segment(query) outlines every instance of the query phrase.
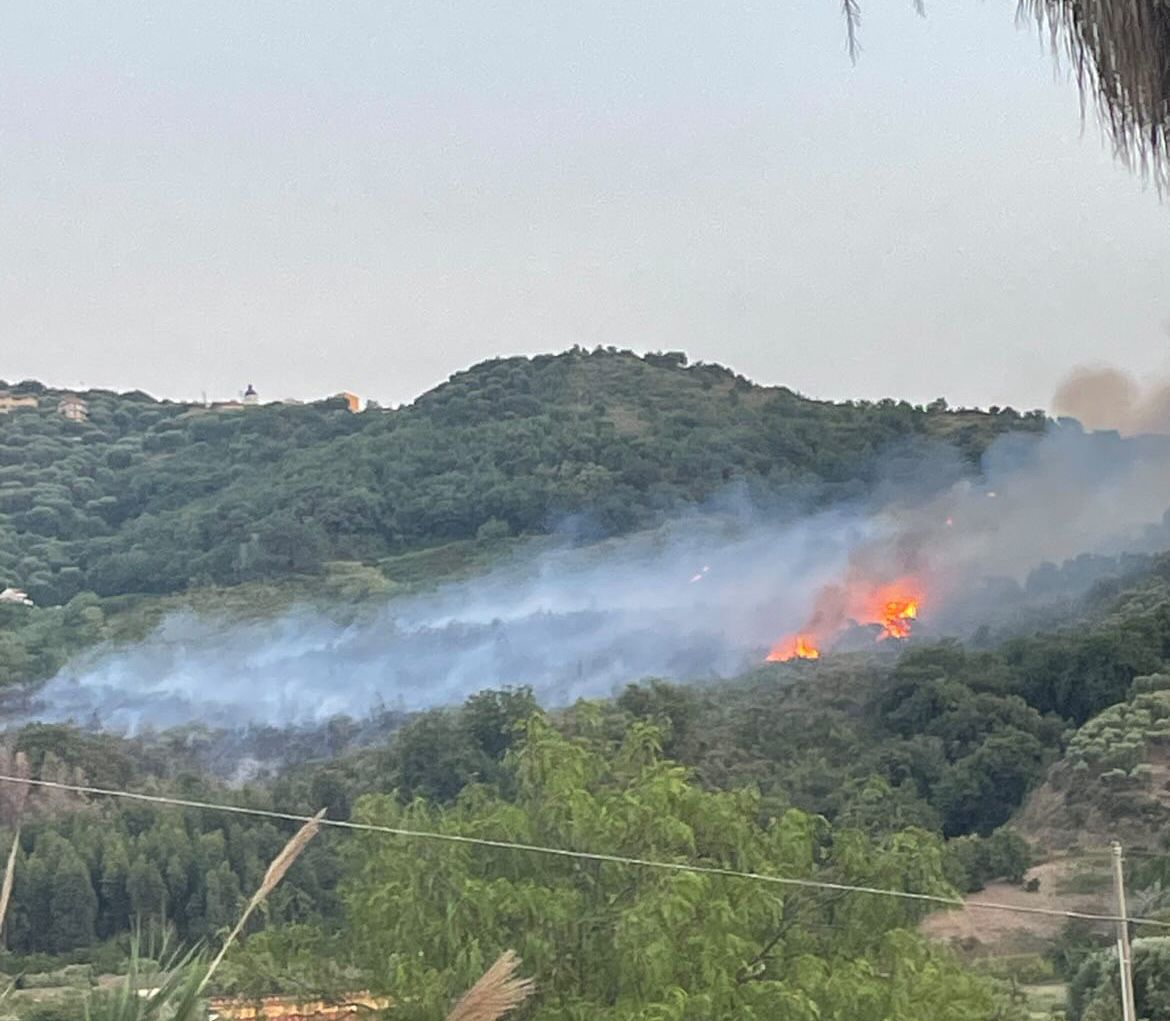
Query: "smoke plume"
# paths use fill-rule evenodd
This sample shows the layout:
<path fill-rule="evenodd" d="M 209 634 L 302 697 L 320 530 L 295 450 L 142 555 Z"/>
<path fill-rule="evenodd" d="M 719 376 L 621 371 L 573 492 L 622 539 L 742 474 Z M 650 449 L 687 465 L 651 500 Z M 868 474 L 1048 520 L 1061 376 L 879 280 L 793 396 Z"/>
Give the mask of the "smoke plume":
<path fill-rule="evenodd" d="M 1162 380 L 1143 383 L 1124 371 L 1110 367 L 1083 367 L 1073 370 L 1056 391 L 1052 404 L 1057 414 L 1074 417 L 1089 429 L 1114 429 L 1125 435 L 1170 434 L 1170 381 Z"/>
<path fill-rule="evenodd" d="M 339 714 L 361 715 L 379 707 L 412 710 L 458 702 L 479 689 L 529 684 L 545 705 L 610 694 L 627 683 L 654 676 L 686 680 L 725 679 L 760 663 L 777 638 L 799 629 L 829 588 L 863 582 L 879 585 L 912 574 L 921 590 L 919 627 L 927 634 L 959 633 L 1006 606 L 1004 591 L 1024 599 L 1030 570 L 1085 553 L 1109 554 L 1170 546 L 1163 515 L 1170 504 L 1170 441 L 1155 436 L 1133 440 L 1064 426 L 1045 435 L 1007 434 L 988 449 L 980 477 L 964 474 L 952 447 L 909 447 L 888 460 L 886 481 L 867 499 L 815 513 L 764 511 L 740 493 L 646 533 L 595 545 L 518 555 L 484 576 L 360 610 L 342 623 L 306 606 L 264 623 L 241 623 L 189 613 L 169 617 L 147 640 L 133 646 L 104 648 L 71 663 L 39 692 L 38 718 L 85 722 L 95 715 L 103 725 L 119 729 L 180 724 L 307 723 Z"/>

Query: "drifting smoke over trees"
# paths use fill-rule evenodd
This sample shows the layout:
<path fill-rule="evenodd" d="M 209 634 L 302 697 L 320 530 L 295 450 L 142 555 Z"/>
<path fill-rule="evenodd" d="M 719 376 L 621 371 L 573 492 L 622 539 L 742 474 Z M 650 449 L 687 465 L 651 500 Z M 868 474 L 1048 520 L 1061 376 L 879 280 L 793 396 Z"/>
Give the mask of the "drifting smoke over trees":
<path fill-rule="evenodd" d="M 41 404 L 0 415 L 0 589 L 11 585 L 29 592 L 38 608 L 0 604 L 0 685 L 52 675 L 75 652 L 102 641 L 145 634 L 167 605 L 159 598 L 189 593 L 202 609 L 217 603 L 237 617 L 308 594 L 345 599 L 405 590 L 445 574 L 476 571 L 514 538 L 538 536 L 567 525 L 592 538 L 632 531 L 697 505 L 732 484 L 765 502 L 803 507 L 827 505 L 871 492 L 886 477 L 880 454 L 892 445 L 936 440 L 950 446 L 970 471 L 993 439 L 1007 432 L 1040 433 L 1046 422 L 1041 412 L 949 410 L 943 400 L 924 407 L 896 401 L 831 403 L 809 400 L 784 388 L 761 388 L 717 365 L 688 365 L 681 354 L 639 356 L 612 348 L 495 360 L 458 374 L 408 408 L 352 414 L 335 401 L 309 406 L 270 405 L 228 412 L 154 400 L 141 393 L 88 392 L 89 420 L 70 422 L 56 413 L 57 394 L 34 382 L 11 388 Z M 252 585 L 239 601 L 212 590 Z"/>
<path fill-rule="evenodd" d="M 890 519 L 929 522 L 948 563 L 989 554 L 966 517 L 989 521 L 1007 558 L 1009 533 L 1062 544 L 1084 534 L 1080 502 L 1005 488 L 992 500 L 985 490 L 999 460 L 1017 468 L 1041 448 L 1078 467 L 1082 440 L 1117 473 L 1123 441 L 1060 430 L 1049 447 L 1043 416 L 895 403 L 825 405 L 673 357 L 577 352 L 545 359 L 505 359 L 463 374 L 402 412 L 352 414 L 337 408 L 259 408 L 227 415 L 108 395 L 94 400 L 90 423 L 65 425 L 29 410 L 0 421 L 10 498 L 23 477 L 56 493 L 52 520 L 11 505 L 0 523 L 9 565 L 38 577 L 51 604 L 68 556 L 79 558 L 70 586 L 121 576 L 120 586 L 58 598 L 52 607 L 0 606 L 4 680 L 43 675 L 70 650 L 141 633 L 139 611 L 178 603 L 141 590 L 155 576 L 241 613 L 266 592 L 345 581 L 378 600 L 437 576 L 477 572 L 515 536 L 544 530 L 569 511 L 612 534 L 663 518 L 737 479 L 748 494 L 831 511 L 912 477 L 923 452 L 945 449 L 968 516 L 931 497 L 895 507 Z M 1069 734 L 1164 670 L 1170 642 L 1170 568 L 1158 557 L 1107 562 L 1091 557 L 1035 571 L 1017 590 L 1061 595 L 1109 575 L 1084 603 L 1067 603 L 1061 627 L 1004 638 L 985 630 L 972 647 L 918 641 L 803 663 L 765 666 L 715 689 L 644 680 L 615 699 L 545 707 L 526 687 L 481 692 L 458 706 L 413 715 L 390 737 L 353 749 L 354 721 L 331 720 L 318 737 L 265 732 L 268 746 L 298 743 L 307 759 L 230 787 L 198 773 L 215 738 L 200 727 L 124 740 L 91 730 L 39 725 L 13 733 L 9 759 L 25 756 L 34 775 L 310 815 L 347 819 L 924 892 L 974 889 L 995 878 L 1021 879 L 1031 850 L 1004 825 L 1063 753 Z M 1013 1005 L 916 933 L 917 905 L 740 887 L 726 877 L 635 873 L 616 863 L 580 863 L 465 845 L 411 844 L 326 831 L 305 850 L 215 976 L 221 991 L 377 990 L 402 999 L 402 1018 L 437 1016 L 503 949 L 516 948 L 539 984 L 528 1010 L 537 1021 L 574 1017 L 856 1021 L 924 1011 L 950 1021 L 1016 1017 Z M 16 974 L 83 959 L 116 966 L 135 927 L 185 942 L 219 939 L 290 834 L 280 822 L 190 808 L 64 796 L 32 799 L 23 817 L 3 971 Z M 722 584 L 696 562 L 691 593 Z M 729 570 L 727 585 L 743 594 L 745 574 Z"/>
<path fill-rule="evenodd" d="M 970 650 L 953 643 L 908 647 L 893 661 L 850 658 L 765 668 L 715 689 L 649 682 L 630 687 L 617 699 L 543 714 L 527 689 L 481 692 L 458 708 L 419 713 L 388 740 L 330 761 L 314 760 L 235 791 L 193 776 L 191 752 L 205 737 L 197 730 L 131 740 L 41 725 L 15 737 L 37 775 L 87 775 L 93 783 L 307 814 L 327 807 L 329 816 L 654 857 L 680 854 L 681 824 L 694 829 L 698 857 L 719 863 L 733 825 L 742 829 L 737 854 L 778 837 L 755 819 L 814 828 L 819 868 L 858 878 L 878 858 L 902 848 L 937 858 L 938 875 L 914 872 L 912 881 L 969 890 L 997 877 L 1019 878 L 1030 861 L 1028 847 L 1001 828 L 1061 754 L 1072 731 L 1149 685 L 1170 646 L 1170 566 L 1159 560 L 1150 572 L 1093 595 L 1063 629 Z M 527 961 L 575 953 L 566 943 L 586 901 L 604 932 L 618 922 L 602 908 L 608 884 L 635 880 L 603 869 L 601 886 L 578 887 L 589 876 L 504 853 L 420 846 L 409 854 L 375 836 L 346 858 L 347 836 L 327 831 L 309 847 L 268 903 L 269 934 L 259 935 L 224 979 L 263 992 L 301 971 L 301 954 L 336 954 L 365 968 L 411 939 L 411 962 L 422 940 L 426 959 L 419 972 L 403 958 L 403 984 L 434 990 L 455 988 L 482 963 L 457 952 L 476 931 L 494 947 L 540 933 L 548 946 L 524 945 Z M 70 953 L 125 936 L 138 922 L 189 940 L 210 937 L 231 921 L 288 835 L 278 823 L 191 809 L 67 798 L 32 802 L 24 823 L 7 946 L 18 953 Z M 631 924 L 681 892 L 670 882 L 648 881 L 622 924 Z M 658 921 L 665 961 L 691 923 L 669 912 Z M 565 996 L 595 996 L 595 977 L 583 965 L 556 988 Z M 54 892 L 56 876 L 68 876 L 82 910 L 69 913 Z M 440 909 L 452 897 L 463 906 L 457 931 L 445 929 Z M 1107 714 L 1073 745 L 1080 757 L 1113 718 Z M 527 914 L 553 904 L 566 910 L 535 927 Z M 860 855 L 828 864 L 845 847 Z M 821 815 L 832 823 L 831 832 L 808 821 Z M 711 896 L 740 896 L 717 883 Z M 529 893 L 514 903 L 516 883 Z M 513 885 L 492 887 L 493 874 Z"/>

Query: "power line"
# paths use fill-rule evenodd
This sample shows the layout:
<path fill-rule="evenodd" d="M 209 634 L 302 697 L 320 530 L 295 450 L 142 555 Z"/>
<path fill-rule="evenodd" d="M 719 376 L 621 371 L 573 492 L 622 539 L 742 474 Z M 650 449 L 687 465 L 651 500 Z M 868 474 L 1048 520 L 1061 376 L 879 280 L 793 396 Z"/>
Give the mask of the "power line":
<path fill-rule="evenodd" d="M 668 862 L 609 853 L 584 851 L 518 842 L 325 818 L 320 820 L 321 825 L 345 830 L 377 833 L 411 839 L 431 840 L 668 871 L 714 875 L 789 887 L 881 896 L 953 907 L 1007 912 L 1106 923 L 1126 922 L 1170 930 L 1170 921 L 1086 912 L 973 900 L 819 880 L 776 876 L 696 863 Z M 312 816 L 286 812 L 39 779 L 0 774 L 0 783 L 22 784 L 76 793 L 292 822 L 303 824 L 312 820 Z"/>
<path fill-rule="evenodd" d="M 1109 849 L 1099 848 L 1083 848 L 1068 852 L 1064 859 L 1070 861 L 1076 861 L 1093 858 L 1110 859 L 1112 853 Z M 1125 853 L 1126 859 L 1139 858 L 1152 860 L 1170 858 L 1170 849 L 1162 851 L 1138 848 L 1132 849 L 1126 846 Z"/>

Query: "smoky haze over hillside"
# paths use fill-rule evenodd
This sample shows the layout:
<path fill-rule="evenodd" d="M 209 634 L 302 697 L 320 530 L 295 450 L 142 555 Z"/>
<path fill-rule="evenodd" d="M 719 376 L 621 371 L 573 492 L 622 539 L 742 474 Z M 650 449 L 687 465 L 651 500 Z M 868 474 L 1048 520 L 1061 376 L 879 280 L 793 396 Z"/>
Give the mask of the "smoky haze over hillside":
<path fill-rule="evenodd" d="M 726 678 L 759 663 L 775 640 L 804 626 L 810 607 L 829 586 L 875 586 L 910 575 L 921 590 L 920 634 L 960 634 L 1029 597 L 1024 583 L 1033 567 L 1083 554 L 1154 550 L 1165 546 L 1164 512 L 1170 505 L 1170 442 L 1152 436 L 1128 441 L 1064 427 L 1043 437 L 1005 436 L 989 448 L 978 480 L 962 474 L 952 449 L 937 445 L 894 458 L 879 494 L 865 502 L 801 515 L 760 511 L 737 491 L 656 531 L 589 546 L 518 555 L 482 577 L 442 586 L 430 594 L 395 599 L 342 625 L 304 608 L 268 622 L 241 624 L 187 614 L 170 617 L 145 641 L 129 648 L 105 648 L 72 663 L 39 692 L 38 719 L 91 721 L 119 730 L 200 722 L 223 725 L 311 723 L 339 713 L 361 715 L 381 705 L 411 710 L 456 703 L 479 689 L 529 684 L 545 705 L 609 694 L 626 683 L 653 676 L 687 680 Z"/>

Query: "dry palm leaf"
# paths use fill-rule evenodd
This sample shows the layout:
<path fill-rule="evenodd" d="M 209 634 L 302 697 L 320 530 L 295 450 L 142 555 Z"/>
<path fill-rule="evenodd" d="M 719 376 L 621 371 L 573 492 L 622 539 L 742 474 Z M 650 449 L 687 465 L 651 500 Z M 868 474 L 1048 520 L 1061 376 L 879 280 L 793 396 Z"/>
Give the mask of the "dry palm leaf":
<path fill-rule="evenodd" d="M 1050 38 L 1055 56 L 1068 62 L 1080 88 L 1083 106 L 1090 100 L 1096 105 L 1101 123 L 1111 137 L 1116 153 L 1126 163 L 1148 173 L 1163 191 L 1170 182 L 1170 4 L 1164 0 L 1017 0 L 1019 18 L 1033 20 Z M 848 51 L 856 60 L 863 0 L 839 0 L 845 21 Z M 921 14 L 925 8 L 922 0 L 912 0 Z"/>
<path fill-rule="evenodd" d="M 1084 97 L 1092 96 L 1120 157 L 1153 173 L 1157 182 L 1164 183 L 1170 149 L 1170 8 L 1160 0 L 1020 0 L 1020 11 L 1049 31 L 1055 51 L 1070 61 Z"/>
<path fill-rule="evenodd" d="M 20 838 L 20 830 L 18 827 L 14 835 L 0 891 L 0 932 L 2 932 L 14 884 L 14 876 Z"/>
<path fill-rule="evenodd" d="M 447 1015 L 446 1021 L 496 1021 L 525 1001 L 535 989 L 532 979 L 514 977 L 521 963 L 514 951 L 508 950 L 498 958 L 492 966 L 458 1002 Z"/>

